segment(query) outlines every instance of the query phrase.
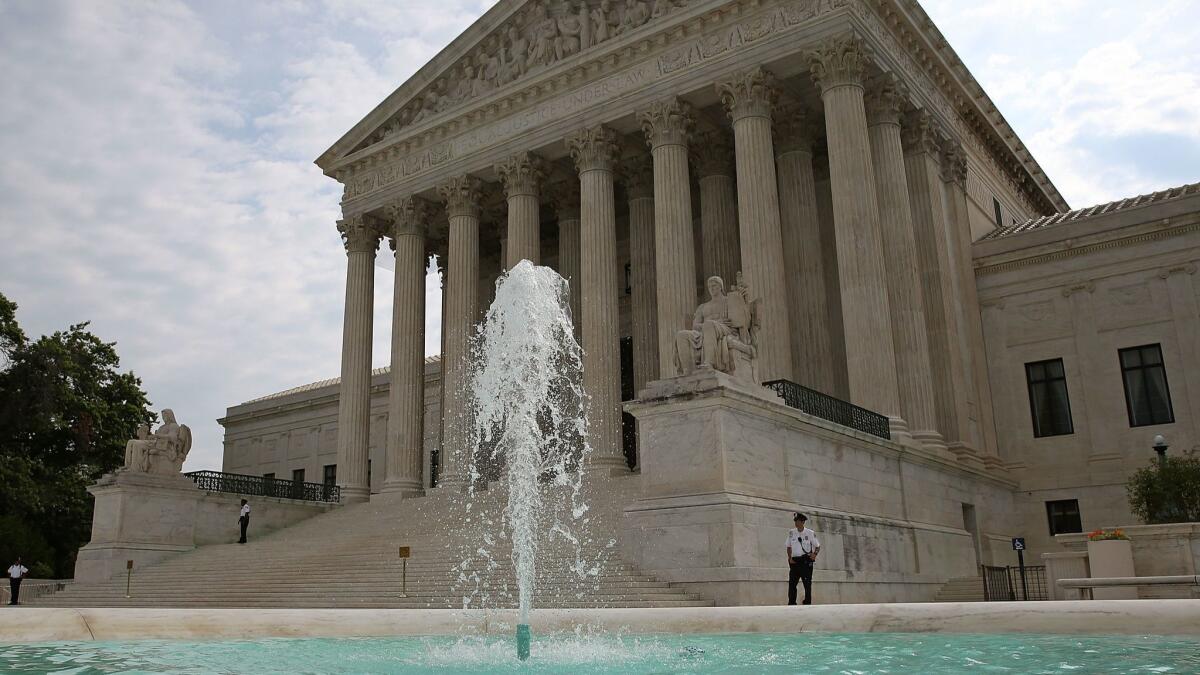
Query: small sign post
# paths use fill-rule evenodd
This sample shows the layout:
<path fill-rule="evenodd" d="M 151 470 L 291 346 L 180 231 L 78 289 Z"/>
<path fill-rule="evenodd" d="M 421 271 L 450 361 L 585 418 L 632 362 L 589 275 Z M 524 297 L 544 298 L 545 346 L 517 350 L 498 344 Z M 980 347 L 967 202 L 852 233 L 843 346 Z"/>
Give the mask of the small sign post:
<path fill-rule="evenodd" d="M 1018 556 L 1019 571 L 1020 575 L 1023 594 L 1022 599 L 1028 601 L 1028 592 L 1025 566 L 1024 564 L 1023 553 L 1026 548 L 1025 539 L 1022 537 L 1014 537 L 1012 540 L 1012 548 L 1017 552 Z"/>
<path fill-rule="evenodd" d="M 406 546 L 400 546 L 398 553 L 402 561 L 402 591 L 399 597 L 407 597 L 406 588 L 406 575 L 407 559 L 410 557 L 411 553 L 410 547 Z"/>
<path fill-rule="evenodd" d="M 130 598 L 131 573 L 133 566 L 133 560 L 129 559 L 131 560 L 127 560 L 127 587 L 125 597 Z"/>

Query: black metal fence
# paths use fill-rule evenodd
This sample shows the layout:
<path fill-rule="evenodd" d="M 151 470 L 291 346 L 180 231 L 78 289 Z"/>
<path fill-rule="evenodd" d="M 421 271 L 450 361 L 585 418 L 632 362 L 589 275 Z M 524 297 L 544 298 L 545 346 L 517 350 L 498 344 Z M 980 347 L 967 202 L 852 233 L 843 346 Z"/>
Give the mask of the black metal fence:
<path fill-rule="evenodd" d="M 877 413 L 787 380 L 780 379 L 764 382 L 764 386 L 773 390 L 784 399 L 785 404 L 807 414 L 885 439 L 890 439 L 890 427 L 887 417 Z"/>
<path fill-rule="evenodd" d="M 194 481 L 199 489 L 215 492 L 226 492 L 254 496 L 260 496 L 335 503 L 340 502 L 340 488 L 336 485 L 279 479 L 267 477 L 210 471 L 197 471 L 184 474 Z"/>
<path fill-rule="evenodd" d="M 990 601 L 1049 600 L 1044 566 L 1027 566 L 1023 568 L 1016 566 L 982 566 L 985 600 Z"/>

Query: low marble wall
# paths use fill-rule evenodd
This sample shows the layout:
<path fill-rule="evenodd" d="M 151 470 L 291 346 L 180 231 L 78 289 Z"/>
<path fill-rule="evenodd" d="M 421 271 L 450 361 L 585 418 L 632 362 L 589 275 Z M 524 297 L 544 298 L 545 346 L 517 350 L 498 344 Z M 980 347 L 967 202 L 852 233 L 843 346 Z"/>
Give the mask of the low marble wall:
<path fill-rule="evenodd" d="M 534 634 L 571 632 L 580 626 L 611 633 L 657 634 L 851 632 L 1080 634 L 1105 635 L 1169 635 L 1200 636 L 1200 600 L 1050 602 L 1046 603 L 959 603 L 869 604 L 804 607 L 768 607 L 534 610 L 530 619 Z M 322 609 L 239 609 L 13 608 L 0 613 L 0 642 L 11 643 L 156 639 L 191 640 L 325 637 L 330 638 L 448 635 L 513 635 L 518 610 Z"/>
<path fill-rule="evenodd" d="M 709 382 L 696 381 L 694 391 L 635 402 L 627 406 L 639 419 L 643 496 L 625 509 L 624 553 L 643 570 L 714 599 L 720 605 L 762 605 L 786 603 L 786 536 L 793 511 L 805 511 L 823 546 L 813 581 L 817 603 L 931 601 L 942 584 L 951 578 L 976 575 L 979 563 L 991 564 L 1009 540 L 1007 515 L 1012 512 L 1012 483 L 931 452 L 859 433 L 804 414 L 774 401 Z M 969 531 L 964 506 L 974 507 L 976 537 Z"/>
<path fill-rule="evenodd" d="M 247 538 L 259 537 L 337 508 L 338 504 L 225 493 L 209 492 L 203 494 L 196 508 L 194 542 L 196 546 L 236 542 L 240 535 L 238 520 L 241 498 L 247 499 L 252 509 Z"/>
<path fill-rule="evenodd" d="M 1162 525 L 1105 526 L 1105 530 L 1120 527 L 1130 539 L 1134 565 L 1134 574 L 1139 577 L 1160 576 L 1200 575 L 1200 523 L 1175 523 Z M 1192 598 L 1193 589 L 1185 587 L 1158 586 L 1148 586 L 1137 589 L 1140 598 Z M 1055 539 L 1066 550 L 1087 553 L 1087 533 L 1056 535 Z"/>
<path fill-rule="evenodd" d="M 95 498 L 90 542 L 80 549 L 75 566 L 75 580 L 82 583 L 99 583 L 125 572 L 127 561 L 133 560 L 134 569 L 141 569 L 200 545 L 236 542 L 240 534 L 237 521 L 242 494 L 202 492 L 190 479 L 182 475 L 167 476 L 125 471 L 119 471 L 103 477 L 88 489 Z M 245 496 L 252 504 L 251 536 L 259 536 L 273 530 L 283 528 L 332 509 L 337 505 L 293 500 Z"/>

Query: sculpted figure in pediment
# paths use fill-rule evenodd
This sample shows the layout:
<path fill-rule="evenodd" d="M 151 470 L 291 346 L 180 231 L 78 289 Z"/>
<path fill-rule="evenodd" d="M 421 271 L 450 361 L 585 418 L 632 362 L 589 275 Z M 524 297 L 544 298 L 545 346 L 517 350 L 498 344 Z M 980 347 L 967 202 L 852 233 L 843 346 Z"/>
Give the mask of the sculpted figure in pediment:
<path fill-rule="evenodd" d="M 508 43 L 502 52 L 502 60 L 500 66 L 500 76 L 497 84 L 505 84 L 514 80 L 525 74 L 527 67 L 527 54 L 530 48 L 529 41 L 516 26 L 509 26 L 507 30 Z"/>
<path fill-rule="evenodd" d="M 576 14 L 567 13 L 557 19 L 557 31 L 558 35 L 555 40 L 555 60 L 566 58 L 579 52 L 585 41 L 585 37 L 590 37 L 590 23 L 586 17 L 586 5 L 581 2 Z"/>
<path fill-rule="evenodd" d="M 674 5 L 672 0 L 655 0 L 649 18 L 656 19 L 664 16 L 674 9 Z"/>
<path fill-rule="evenodd" d="M 549 16 L 546 6 L 539 1 L 531 7 L 527 25 L 530 29 L 532 42 L 530 46 L 529 59 L 532 64 L 547 66 L 556 60 L 556 44 L 560 44 L 558 23 L 554 18 Z"/>
<path fill-rule="evenodd" d="M 620 20 L 612 5 L 611 0 L 601 0 L 598 6 L 591 10 L 592 36 L 592 44 L 598 44 L 607 40 L 620 24 Z"/>
<path fill-rule="evenodd" d="M 624 9 L 621 20 L 620 31 L 622 33 L 638 28 L 648 21 L 650 14 L 647 1 L 641 0 L 626 0 Z"/>

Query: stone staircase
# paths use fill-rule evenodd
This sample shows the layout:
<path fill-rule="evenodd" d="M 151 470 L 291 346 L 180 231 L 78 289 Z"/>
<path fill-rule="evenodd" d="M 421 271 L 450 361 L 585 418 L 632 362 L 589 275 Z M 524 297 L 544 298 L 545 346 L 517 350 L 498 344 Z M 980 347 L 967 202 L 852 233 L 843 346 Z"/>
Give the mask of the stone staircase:
<path fill-rule="evenodd" d="M 499 522 L 507 493 L 495 484 L 472 498 L 468 509 L 462 496 L 438 489 L 426 497 L 402 500 L 376 495 L 371 502 L 346 506 L 260 538 L 254 537 L 252 519 L 249 544 L 208 545 L 134 572 L 129 599 L 124 574 L 102 584 L 76 584 L 61 592 L 37 599 L 36 606 L 90 607 L 113 606 L 162 607 L 357 608 L 460 608 L 464 606 L 515 607 L 516 585 L 509 543 L 492 535 L 486 519 Z M 615 543 L 623 506 L 636 494 L 639 476 L 610 477 L 598 477 L 585 497 L 590 509 L 582 543 L 577 546 L 564 540 L 545 544 L 539 552 L 535 607 L 681 607 L 710 606 L 714 603 L 643 574 L 620 559 Z M 402 595 L 402 565 L 396 548 L 410 546 L 405 589 Z M 489 557 L 476 554 L 480 547 L 490 550 Z M 575 571 L 582 568 L 590 572 L 581 578 Z"/>
<path fill-rule="evenodd" d="M 946 582 L 939 590 L 935 597 L 935 602 L 985 602 L 985 595 L 983 578 L 979 576 L 953 578 Z"/>

